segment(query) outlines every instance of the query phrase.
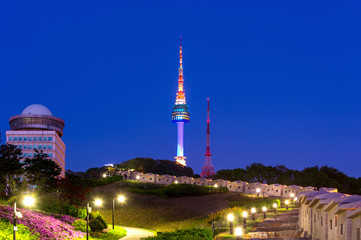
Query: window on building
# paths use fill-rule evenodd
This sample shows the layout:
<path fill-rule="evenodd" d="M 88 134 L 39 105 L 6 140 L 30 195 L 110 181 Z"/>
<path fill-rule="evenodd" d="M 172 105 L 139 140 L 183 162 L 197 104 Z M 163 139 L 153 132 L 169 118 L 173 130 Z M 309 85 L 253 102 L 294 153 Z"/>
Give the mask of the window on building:
<path fill-rule="evenodd" d="M 47 145 L 43 145 L 43 149 L 47 149 Z"/>
<path fill-rule="evenodd" d="M 323 226 L 323 217 L 321 217 L 321 226 Z"/>
<path fill-rule="evenodd" d="M 332 220 L 330 220 L 330 228 L 332 231 Z"/>
<path fill-rule="evenodd" d="M 52 157 L 52 153 L 48 153 L 48 156 L 51 157 Z"/>
<path fill-rule="evenodd" d="M 14 141 L 18 141 L 18 137 L 14 137 Z"/>
<path fill-rule="evenodd" d="M 22 149 L 24 147 L 21 145 L 19 145 L 19 149 Z"/>
<path fill-rule="evenodd" d="M 37 149 L 38 147 L 38 145 L 34 145 L 34 149 Z"/>
<path fill-rule="evenodd" d="M 39 145 L 38 148 L 39 150 L 42 149 L 42 145 Z"/>
<path fill-rule="evenodd" d="M 9 139 L 8 137 L 9 141 L 13 141 L 13 137 L 9 137 Z"/>
<path fill-rule="evenodd" d="M 32 153 L 30 153 L 27 155 L 31 158 L 32 157 Z"/>
<path fill-rule="evenodd" d="M 27 153 L 24 153 L 23 156 L 26 157 L 27 157 Z"/>
<path fill-rule="evenodd" d="M 48 145 L 48 149 L 52 149 L 52 145 Z"/>
<path fill-rule="evenodd" d="M 316 224 L 316 214 L 314 214 L 314 221 Z"/>
<path fill-rule="evenodd" d="M 52 137 L 48 137 L 48 141 L 52 141 Z"/>
<path fill-rule="evenodd" d="M 29 147 L 29 149 L 33 149 L 33 145 L 29 145 L 28 149 Z"/>
<path fill-rule="evenodd" d="M 343 224 L 341 224 L 340 227 L 340 232 L 342 236 L 343 233 Z"/>
<path fill-rule="evenodd" d="M 24 145 L 24 149 L 28 149 L 28 145 Z"/>
<path fill-rule="evenodd" d="M 22 141 L 22 137 L 19 137 L 19 141 Z"/>
<path fill-rule="evenodd" d="M 42 141 L 42 137 L 39 137 L 38 140 L 40 143 Z"/>
<path fill-rule="evenodd" d="M 33 141 L 34 140 L 35 143 L 37 141 L 37 137 L 34 137 Z"/>
<path fill-rule="evenodd" d="M 46 141 L 48 139 L 45 137 L 43 137 L 43 141 Z"/>
<path fill-rule="evenodd" d="M 32 141 L 32 137 L 29 137 L 29 141 Z"/>
<path fill-rule="evenodd" d="M 337 226 L 338 218 L 337 214 L 336 216 L 335 214 L 335 226 Z"/>
<path fill-rule="evenodd" d="M 29 139 L 26 137 L 24 137 L 24 141 L 27 141 Z"/>

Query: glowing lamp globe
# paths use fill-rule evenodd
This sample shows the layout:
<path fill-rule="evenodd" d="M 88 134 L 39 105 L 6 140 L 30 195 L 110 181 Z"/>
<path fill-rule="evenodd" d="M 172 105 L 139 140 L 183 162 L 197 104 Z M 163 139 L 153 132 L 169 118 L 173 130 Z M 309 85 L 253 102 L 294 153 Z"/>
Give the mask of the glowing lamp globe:
<path fill-rule="evenodd" d="M 293 193 L 291 193 L 290 196 L 292 198 L 296 195 Z"/>
<path fill-rule="evenodd" d="M 267 211 L 267 207 L 263 206 L 265 207 L 262 207 L 262 211 L 265 212 Z"/>
<path fill-rule="evenodd" d="M 288 200 L 286 200 L 285 203 L 287 205 L 289 205 L 290 201 Z"/>
<path fill-rule="evenodd" d="M 230 214 L 227 215 L 227 220 L 231 222 L 234 221 L 234 215 L 230 213 Z"/>
<path fill-rule="evenodd" d="M 278 204 L 277 206 L 277 203 L 274 203 L 273 206 L 273 208 L 277 208 Z"/>
<path fill-rule="evenodd" d="M 243 233 L 242 228 L 238 227 L 235 229 L 235 235 L 238 237 L 242 236 Z"/>
<path fill-rule="evenodd" d="M 254 208 L 251 208 L 251 211 L 253 214 L 256 213 L 256 208 L 252 207 Z"/>
<path fill-rule="evenodd" d="M 218 184 L 215 184 L 214 187 L 217 188 L 218 188 Z"/>
<path fill-rule="evenodd" d="M 31 196 L 26 196 L 25 198 L 24 196 L 23 203 L 25 206 L 33 206 L 35 202 L 35 199 Z"/>
<path fill-rule="evenodd" d="M 257 188 L 256 191 L 258 193 L 260 193 L 260 188 Z"/>
<path fill-rule="evenodd" d="M 118 201 L 122 203 L 125 202 L 125 197 L 121 195 L 122 196 L 118 196 Z"/>
<path fill-rule="evenodd" d="M 96 199 L 94 203 L 95 203 L 96 206 L 101 206 L 102 205 L 102 201 L 100 199 Z"/>
<path fill-rule="evenodd" d="M 243 218 L 247 218 L 248 216 L 247 210 L 246 212 L 245 210 L 242 214 Z"/>

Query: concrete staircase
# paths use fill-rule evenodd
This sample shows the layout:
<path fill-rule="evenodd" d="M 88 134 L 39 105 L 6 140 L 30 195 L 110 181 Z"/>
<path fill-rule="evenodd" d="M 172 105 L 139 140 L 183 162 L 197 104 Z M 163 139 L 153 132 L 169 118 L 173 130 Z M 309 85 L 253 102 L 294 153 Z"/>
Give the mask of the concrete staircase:
<path fill-rule="evenodd" d="M 257 224 L 254 231 L 248 233 L 248 238 L 253 239 L 271 239 L 276 240 L 301 239 L 305 239 L 299 236 L 302 234 L 300 234 L 297 222 L 298 222 L 298 209 L 294 209 L 289 211 L 274 218 L 268 218 L 264 221 Z"/>

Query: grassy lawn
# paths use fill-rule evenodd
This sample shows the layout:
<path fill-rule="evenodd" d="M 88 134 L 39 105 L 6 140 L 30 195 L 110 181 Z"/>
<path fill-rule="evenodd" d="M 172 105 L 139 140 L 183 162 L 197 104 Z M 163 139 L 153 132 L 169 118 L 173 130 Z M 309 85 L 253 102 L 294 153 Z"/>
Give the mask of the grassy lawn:
<path fill-rule="evenodd" d="M 115 226 L 114 230 L 112 229 L 110 230 L 106 233 L 97 233 L 91 232 L 89 238 L 89 239 L 98 240 L 117 240 L 126 236 L 126 234 L 127 234 L 125 229 L 119 226 Z M 110 227 L 111 228 L 113 226 L 108 225 L 108 227 Z M 85 238 L 82 239 L 86 239 L 86 236 Z"/>

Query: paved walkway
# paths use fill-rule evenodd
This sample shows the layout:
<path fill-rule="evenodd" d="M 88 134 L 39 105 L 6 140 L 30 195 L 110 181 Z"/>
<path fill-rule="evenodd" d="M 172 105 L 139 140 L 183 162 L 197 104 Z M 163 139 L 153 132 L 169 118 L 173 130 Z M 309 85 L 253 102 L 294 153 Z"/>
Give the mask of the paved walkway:
<path fill-rule="evenodd" d="M 153 236 L 155 235 L 151 232 L 140 228 L 136 228 L 132 227 L 120 226 L 125 229 L 126 229 L 127 233 L 127 236 L 123 238 L 120 239 L 123 240 L 139 240 L 144 237 Z"/>

